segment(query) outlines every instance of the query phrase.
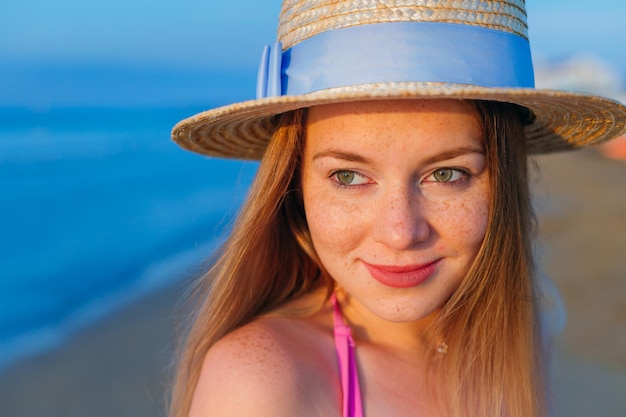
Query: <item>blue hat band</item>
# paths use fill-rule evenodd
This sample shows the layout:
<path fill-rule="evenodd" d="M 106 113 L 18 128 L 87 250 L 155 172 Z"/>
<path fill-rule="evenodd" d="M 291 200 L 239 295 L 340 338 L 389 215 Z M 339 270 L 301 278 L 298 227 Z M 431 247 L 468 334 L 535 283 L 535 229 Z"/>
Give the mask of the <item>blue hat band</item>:
<path fill-rule="evenodd" d="M 534 88 L 534 76 L 529 41 L 518 35 L 482 27 L 440 22 L 391 22 L 357 26 L 327 31 L 305 40 L 282 52 L 282 45 L 278 42 L 264 49 L 257 81 L 257 98 L 305 94 L 324 89 L 362 84 L 389 82 L 430 82 L 455 83 L 497 88 Z"/>

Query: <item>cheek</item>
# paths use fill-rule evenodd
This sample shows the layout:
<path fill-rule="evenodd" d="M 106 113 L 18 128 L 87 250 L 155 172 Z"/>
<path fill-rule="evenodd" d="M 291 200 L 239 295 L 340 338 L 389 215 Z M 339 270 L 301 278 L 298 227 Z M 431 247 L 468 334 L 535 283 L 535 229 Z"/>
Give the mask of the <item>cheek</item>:
<path fill-rule="evenodd" d="M 337 254 L 348 251 L 358 243 L 363 234 L 364 210 L 360 205 L 353 201 L 334 198 L 319 187 L 312 186 L 304 189 L 304 198 L 305 214 L 314 247 L 321 257 L 326 253 L 332 253 Z"/>
<path fill-rule="evenodd" d="M 487 201 L 480 200 L 476 205 L 469 207 L 466 213 L 467 219 L 472 219 L 468 221 L 465 221 L 466 227 L 464 231 L 466 234 L 468 244 L 475 246 L 477 250 L 479 245 L 480 246 L 484 239 L 488 221 L 488 206 Z"/>
<path fill-rule="evenodd" d="M 437 218 L 437 222 L 433 225 L 441 238 L 440 244 L 455 247 L 460 250 L 468 249 L 475 253 L 482 243 L 485 235 L 489 216 L 488 204 L 489 204 L 487 192 L 479 192 L 460 199 L 441 202 L 432 207 L 434 214 L 432 218 Z"/>

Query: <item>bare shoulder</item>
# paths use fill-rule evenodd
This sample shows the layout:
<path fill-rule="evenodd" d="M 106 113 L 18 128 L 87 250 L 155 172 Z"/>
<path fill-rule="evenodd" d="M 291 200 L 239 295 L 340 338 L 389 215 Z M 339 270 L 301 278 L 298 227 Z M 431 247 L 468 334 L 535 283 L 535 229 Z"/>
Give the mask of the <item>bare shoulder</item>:
<path fill-rule="evenodd" d="M 230 416 L 253 415 L 260 417 L 266 416 L 321 415 L 327 410 L 320 410 L 320 403 L 333 407 L 340 388 L 334 385 L 333 371 L 335 364 L 333 356 L 329 354 L 327 334 L 323 329 L 302 319 L 267 317 L 253 322 L 238 329 L 226 336 L 212 347 L 206 356 L 192 404 L 190 417 Z"/>

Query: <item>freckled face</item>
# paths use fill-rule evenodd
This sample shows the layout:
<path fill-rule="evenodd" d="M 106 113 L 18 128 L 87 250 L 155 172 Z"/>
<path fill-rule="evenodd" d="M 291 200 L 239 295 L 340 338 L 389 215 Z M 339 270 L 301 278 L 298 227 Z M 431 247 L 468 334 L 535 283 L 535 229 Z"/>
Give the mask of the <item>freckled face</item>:
<path fill-rule="evenodd" d="M 418 321 L 440 308 L 456 289 L 475 258 L 485 233 L 488 215 L 489 188 L 482 131 L 476 118 L 467 105 L 454 100 L 388 100 L 319 106 L 309 109 L 302 172 L 302 186 L 306 217 L 315 249 L 324 267 L 350 298 L 356 309 L 365 309 L 385 320 L 401 322 Z"/>

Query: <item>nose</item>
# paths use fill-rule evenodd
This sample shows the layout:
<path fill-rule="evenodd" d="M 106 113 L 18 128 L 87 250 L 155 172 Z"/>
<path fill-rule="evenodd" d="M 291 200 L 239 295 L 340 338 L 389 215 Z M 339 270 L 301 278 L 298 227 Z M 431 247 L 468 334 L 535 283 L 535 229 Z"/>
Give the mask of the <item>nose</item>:
<path fill-rule="evenodd" d="M 428 240 L 431 233 L 431 226 L 428 222 L 424 202 L 422 202 L 417 192 L 412 190 L 407 186 L 381 196 L 378 212 L 374 213 L 373 238 L 376 242 L 383 244 L 392 249 L 401 250 L 411 248 L 420 243 Z"/>

